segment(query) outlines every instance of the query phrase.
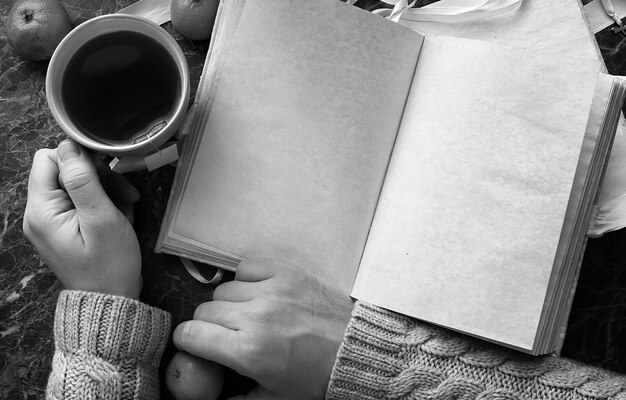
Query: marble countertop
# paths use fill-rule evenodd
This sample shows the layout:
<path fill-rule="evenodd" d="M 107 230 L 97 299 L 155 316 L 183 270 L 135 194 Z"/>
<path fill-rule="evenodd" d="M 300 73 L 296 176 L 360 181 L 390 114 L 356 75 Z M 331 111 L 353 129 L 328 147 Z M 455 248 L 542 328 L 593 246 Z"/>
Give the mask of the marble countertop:
<path fill-rule="evenodd" d="M 37 149 L 56 146 L 65 136 L 50 114 L 46 101 L 44 86 L 47 63 L 27 61 L 12 54 L 7 42 L 5 28 L 8 13 L 13 1 L 3 0 L 0 4 L 0 398 L 15 399 L 43 399 L 53 351 L 52 325 L 55 302 L 61 286 L 24 237 L 21 227 L 27 191 L 27 182 L 32 158 Z M 566 357 L 621 373 L 626 373 L 626 228 L 589 241 L 582 267 L 562 355 Z M 189 276 L 176 257 L 153 254 L 153 249 L 174 171 L 173 167 L 168 166 L 151 173 L 141 172 L 129 174 L 129 178 L 139 189 L 142 198 L 137 205 L 135 226 L 142 248 L 144 287 L 141 300 L 171 312 L 175 323 L 191 318 L 196 305 L 211 298 L 212 288 L 199 283 Z M 605 29 L 596 36 L 610 74 L 626 75 L 626 36 L 618 36 Z M 135 0 L 64 0 L 75 25 L 95 16 L 114 12 Z M 164 26 L 182 47 L 189 63 L 194 94 L 209 43 L 188 41 L 175 32 L 169 23 Z M 228 394 L 241 392 L 251 383 L 229 372 L 226 385 Z M 166 365 L 174 350 L 170 342 L 162 366 Z M 362 1 L 356 4 L 366 7 L 373 5 L 374 1 Z M 164 389 L 162 398 L 170 398 Z"/>

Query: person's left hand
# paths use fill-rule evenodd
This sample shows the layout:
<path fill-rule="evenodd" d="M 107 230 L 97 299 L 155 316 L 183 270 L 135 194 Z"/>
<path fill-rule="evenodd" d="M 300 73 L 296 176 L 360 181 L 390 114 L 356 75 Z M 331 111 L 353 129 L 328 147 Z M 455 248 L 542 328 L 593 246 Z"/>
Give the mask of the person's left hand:
<path fill-rule="evenodd" d="M 184 322 L 176 328 L 173 336 L 175 345 L 180 349 L 206 359 L 220 363 L 258 382 L 258 388 L 238 399 L 292 399 L 303 400 L 324 398 L 334 362 L 353 308 L 353 303 L 350 297 L 338 288 L 294 267 L 263 261 L 248 261 L 241 262 L 237 270 L 235 280 L 221 284 L 215 290 L 213 300 L 197 307 L 193 320 Z"/>
<path fill-rule="evenodd" d="M 28 197 L 23 224 L 24 232 L 44 260 L 67 289 L 94 291 L 138 299 L 141 288 L 141 255 L 137 238 L 128 218 L 132 219 L 132 203 L 138 200 L 140 194 L 120 175 L 113 174 L 105 167 L 99 177 L 93 160 L 86 150 L 71 140 L 66 140 L 55 150 L 46 148 L 35 153 L 29 181 Z M 106 194 L 111 193 L 112 199 Z"/>

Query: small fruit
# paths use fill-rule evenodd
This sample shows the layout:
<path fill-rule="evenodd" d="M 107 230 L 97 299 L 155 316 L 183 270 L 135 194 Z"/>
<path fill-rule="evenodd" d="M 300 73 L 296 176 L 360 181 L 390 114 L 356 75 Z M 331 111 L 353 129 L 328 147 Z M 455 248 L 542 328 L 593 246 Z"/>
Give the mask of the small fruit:
<path fill-rule="evenodd" d="M 218 398 L 222 390 L 224 381 L 223 368 L 220 364 L 197 357 L 185 352 L 179 351 L 174 356 L 167 367 L 166 374 L 166 385 L 171 394 L 178 400 L 214 400 Z"/>
<path fill-rule="evenodd" d="M 59 43 L 72 28 L 70 19 L 65 9 L 57 0 L 17 0 L 9 12 L 6 28 L 8 42 L 17 54 L 32 60 L 46 60 L 50 58 Z"/>
<path fill-rule="evenodd" d="M 210 38 L 215 20 L 219 3 L 219 0 L 172 0 L 170 11 L 172 24 L 177 31 L 187 38 L 193 40 L 206 40 Z"/>

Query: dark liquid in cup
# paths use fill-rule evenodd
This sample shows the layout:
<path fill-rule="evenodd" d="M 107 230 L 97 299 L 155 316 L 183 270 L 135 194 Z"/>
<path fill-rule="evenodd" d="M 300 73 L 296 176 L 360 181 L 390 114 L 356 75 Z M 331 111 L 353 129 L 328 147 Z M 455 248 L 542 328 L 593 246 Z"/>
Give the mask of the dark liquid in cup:
<path fill-rule="evenodd" d="M 146 140 L 148 131 L 154 133 L 164 126 L 171 116 L 176 99 L 179 95 L 180 84 L 176 65 L 171 55 L 153 39 L 141 33 L 121 31 L 104 34 L 90 40 L 80 47 L 69 62 L 62 78 L 62 99 L 68 115 L 82 132 L 101 142 L 109 144 L 126 144 Z"/>

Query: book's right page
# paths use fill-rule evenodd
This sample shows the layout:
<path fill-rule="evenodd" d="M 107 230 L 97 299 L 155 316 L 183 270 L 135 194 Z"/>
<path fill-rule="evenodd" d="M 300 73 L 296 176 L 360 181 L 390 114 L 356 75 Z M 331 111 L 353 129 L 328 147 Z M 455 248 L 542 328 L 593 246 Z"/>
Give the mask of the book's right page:
<path fill-rule="evenodd" d="M 454 23 L 413 21 L 409 19 L 400 19 L 401 24 L 426 35 L 452 36 L 479 40 L 550 52 L 549 58 L 560 59 L 569 57 L 582 59 L 593 58 L 602 61 L 602 57 L 594 36 L 584 18 L 581 0 L 524 0 L 517 10 L 495 17 L 481 18 L 479 13 L 476 18 Z M 600 236 L 606 232 L 620 229 L 626 226 L 626 127 L 623 117 L 617 131 L 597 205 L 599 209 L 589 233 L 591 237 Z M 458 0 L 459 6 L 467 6 L 468 0 Z"/>
<path fill-rule="evenodd" d="M 538 326 L 584 135 L 600 65 L 596 60 L 580 61 L 574 67 L 558 66 L 533 51 L 462 39 L 427 37 L 424 43 L 400 130 L 352 295 L 358 298 L 395 311 L 451 328 L 523 349 L 532 349 Z"/>

